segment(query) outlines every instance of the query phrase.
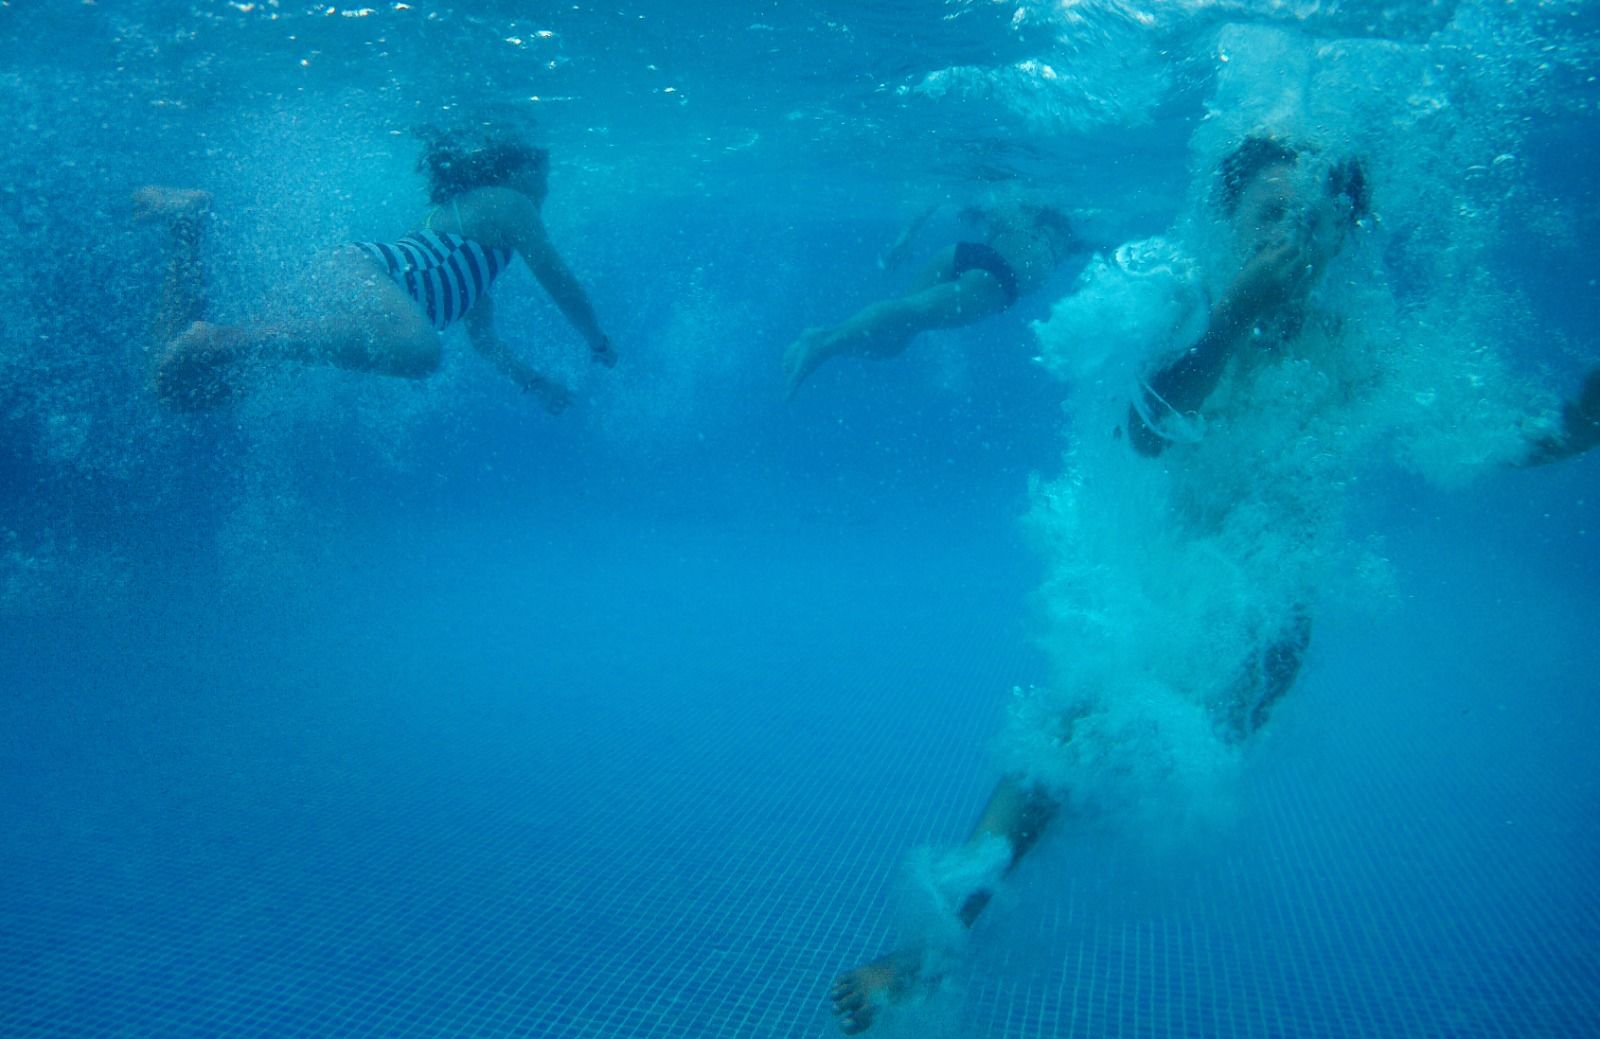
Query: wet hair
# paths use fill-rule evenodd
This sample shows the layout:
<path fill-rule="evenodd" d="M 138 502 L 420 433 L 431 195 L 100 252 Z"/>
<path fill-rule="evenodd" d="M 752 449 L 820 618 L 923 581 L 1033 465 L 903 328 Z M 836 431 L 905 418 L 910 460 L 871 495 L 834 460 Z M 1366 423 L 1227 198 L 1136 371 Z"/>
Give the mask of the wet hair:
<path fill-rule="evenodd" d="M 1034 228 L 1053 232 L 1068 244 L 1060 250 L 1063 255 L 1079 241 L 1076 231 L 1067 213 L 1053 204 L 1035 199 L 1022 199 L 1003 204 L 989 206 L 979 205 L 968 205 L 957 211 L 957 217 L 962 223 L 978 225 L 986 228 L 986 233 L 992 233 L 995 228 L 994 220 L 997 212 L 1010 214 L 1025 221 Z"/>
<path fill-rule="evenodd" d="M 1266 169 L 1276 165 L 1295 163 L 1302 154 L 1316 151 L 1315 147 L 1295 144 L 1269 135 L 1255 134 L 1248 137 L 1220 163 L 1220 187 L 1222 210 L 1230 217 L 1235 214 L 1245 190 L 1253 179 Z M 1344 158 L 1329 168 L 1323 187 L 1331 199 L 1345 199 L 1352 224 L 1371 213 L 1371 192 L 1363 163 L 1357 158 Z"/>
<path fill-rule="evenodd" d="M 424 141 L 424 149 L 416 168 L 428 178 L 429 200 L 435 204 L 444 203 L 470 189 L 502 185 L 529 169 L 540 175 L 541 183 L 548 170 L 548 152 L 512 134 L 491 132 L 487 133 L 422 127 L 415 132 Z M 542 187 L 535 201 L 543 201 Z"/>
<path fill-rule="evenodd" d="M 1047 204 L 1028 205 L 1025 209 L 1036 227 L 1053 231 L 1070 243 L 1078 239 L 1070 219 L 1062 210 Z"/>
<path fill-rule="evenodd" d="M 1221 182 L 1220 186 L 1222 210 L 1229 217 L 1235 215 L 1245 189 L 1256 176 L 1271 166 L 1296 162 L 1302 150 L 1272 136 L 1255 134 L 1248 137 L 1221 161 L 1220 168 Z"/>
<path fill-rule="evenodd" d="M 1359 159 L 1345 158 L 1333 166 L 1329 171 L 1326 182 L 1326 190 L 1331 198 L 1346 200 L 1351 223 L 1356 223 L 1371 213 L 1371 190 L 1367 178 L 1364 165 Z"/>

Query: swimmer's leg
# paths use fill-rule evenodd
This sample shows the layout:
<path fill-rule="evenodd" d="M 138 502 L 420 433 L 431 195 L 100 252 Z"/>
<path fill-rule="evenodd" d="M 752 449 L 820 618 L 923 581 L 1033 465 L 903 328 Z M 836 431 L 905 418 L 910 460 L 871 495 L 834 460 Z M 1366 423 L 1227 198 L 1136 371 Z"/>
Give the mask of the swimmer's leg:
<path fill-rule="evenodd" d="M 1297 614 L 1288 631 L 1264 651 L 1262 659 L 1262 695 L 1251 712 L 1250 721 L 1252 732 L 1265 725 L 1274 706 L 1286 694 L 1296 681 L 1311 637 L 1311 619 L 1303 612 Z"/>
<path fill-rule="evenodd" d="M 209 407 L 227 401 L 251 366 L 265 362 L 294 362 L 404 378 L 423 378 L 437 370 L 441 355 L 440 339 L 418 307 L 369 257 L 356 247 L 343 247 L 319 256 L 309 272 L 296 283 L 270 319 L 230 327 L 196 320 L 168 344 L 158 362 L 156 383 L 164 401 L 183 408 Z"/>
<path fill-rule="evenodd" d="M 839 1030 L 850 1036 L 869 1029 L 880 1005 L 901 1001 L 914 991 L 919 979 L 934 983 L 938 979 L 921 979 L 926 951 L 919 943 L 901 948 L 837 976 L 829 994 Z M 997 784 L 966 844 L 972 849 L 997 836 L 1009 844 L 1010 856 L 1002 876 L 1009 876 L 1026 853 L 1032 849 L 1059 810 L 1061 804 L 1042 787 L 1010 775 Z M 992 900 L 995 891 L 983 888 L 970 894 L 957 911 L 962 926 L 970 928 Z"/>
<path fill-rule="evenodd" d="M 169 233 L 168 259 L 152 328 L 152 340 L 157 350 L 152 356 L 152 369 L 159 358 L 159 349 L 203 317 L 207 304 L 205 278 L 201 255 L 204 223 L 210 212 L 211 195 L 201 190 L 146 186 L 135 191 L 132 199 L 134 220 L 143 223 L 164 223 Z"/>
<path fill-rule="evenodd" d="M 1004 289 L 989 271 L 968 270 L 958 278 L 951 277 L 954 249 L 950 248 L 926 268 L 912 289 L 899 297 L 870 304 L 837 326 L 809 329 L 789 347 L 783 359 L 789 396 L 824 362 L 840 356 L 884 359 L 898 355 L 923 331 L 967 325 L 1002 311 L 1010 304 Z"/>
<path fill-rule="evenodd" d="M 169 233 L 168 258 L 152 326 L 152 338 L 146 374 L 160 402 L 183 411 L 209 410 L 231 400 L 234 388 L 229 377 L 233 351 L 219 326 L 208 325 L 202 320 L 208 307 L 207 288 L 202 255 L 204 225 L 210 213 L 211 195 L 201 190 L 148 185 L 133 192 L 133 218 L 140 223 L 164 223 Z"/>
<path fill-rule="evenodd" d="M 1226 735 L 1235 742 L 1241 741 L 1264 726 L 1276 704 L 1292 687 L 1298 676 L 1311 636 L 1312 627 L 1309 614 L 1297 609 L 1286 629 L 1260 651 L 1239 676 L 1230 690 L 1226 708 Z"/>
<path fill-rule="evenodd" d="M 415 302 L 359 247 L 345 246 L 320 254 L 307 272 L 295 282 L 270 319 L 247 329 L 248 350 L 263 360 L 330 366 L 349 371 L 412 379 L 428 377 L 438 369 L 442 354 L 439 336 Z"/>
<path fill-rule="evenodd" d="M 1060 809 L 1060 803 L 1041 786 L 1016 776 L 1006 776 L 996 785 L 968 840 L 968 846 L 980 845 L 986 838 L 999 837 L 1010 845 L 1010 856 L 1003 875 L 1009 876 L 1019 862 L 1036 844 Z M 969 896 L 959 913 L 962 924 L 970 928 L 992 899 L 994 891 L 980 890 Z"/>

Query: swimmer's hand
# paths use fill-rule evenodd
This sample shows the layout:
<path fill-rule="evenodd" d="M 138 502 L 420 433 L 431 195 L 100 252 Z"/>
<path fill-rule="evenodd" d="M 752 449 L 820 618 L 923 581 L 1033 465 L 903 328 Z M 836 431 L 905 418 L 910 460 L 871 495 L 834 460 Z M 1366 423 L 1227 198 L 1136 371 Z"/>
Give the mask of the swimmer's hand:
<path fill-rule="evenodd" d="M 547 411 L 552 414 L 559 414 L 568 408 L 573 402 L 573 395 L 567 388 L 552 380 L 535 375 L 523 387 L 524 391 L 536 397 Z"/>
<path fill-rule="evenodd" d="M 591 346 L 591 360 L 595 363 L 607 368 L 613 368 L 618 361 L 618 356 L 608 336 L 602 336 L 598 344 Z"/>
<path fill-rule="evenodd" d="M 910 254 L 916 238 L 921 229 L 935 212 L 940 208 L 940 204 L 936 203 L 929 206 L 913 219 L 896 240 L 878 258 L 878 269 L 888 272 L 894 272 L 906 261 Z"/>
<path fill-rule="evenodd" d="M 1306 292 L 1321 269 L 1324 257 L 1313 241 L 1298 235 L 1292 235 L 1261 248 L 1246 264 L 1234 283 L 1230 295 L 1234 301 L 1255 315 L 1292 300 Z"/>

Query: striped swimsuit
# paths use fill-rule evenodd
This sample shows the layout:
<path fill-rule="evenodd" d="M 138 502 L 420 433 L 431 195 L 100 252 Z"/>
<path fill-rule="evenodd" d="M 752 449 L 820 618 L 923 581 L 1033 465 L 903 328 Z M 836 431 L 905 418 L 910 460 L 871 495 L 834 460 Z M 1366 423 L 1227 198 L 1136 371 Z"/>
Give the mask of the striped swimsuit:
<path fill-rule="evenodd" d="M 355 244 L 383 266 L 391 278 L 421 306 L 435 330 L 441 331 L 466 314 L 477 301 L 488 292 L 494 280 L 510 262 L 512 254 L 509 250 L 487 249 L 473 240 L 454 234 L 425 229 L 411 233 L 393 243 L 361 242 Z"/>

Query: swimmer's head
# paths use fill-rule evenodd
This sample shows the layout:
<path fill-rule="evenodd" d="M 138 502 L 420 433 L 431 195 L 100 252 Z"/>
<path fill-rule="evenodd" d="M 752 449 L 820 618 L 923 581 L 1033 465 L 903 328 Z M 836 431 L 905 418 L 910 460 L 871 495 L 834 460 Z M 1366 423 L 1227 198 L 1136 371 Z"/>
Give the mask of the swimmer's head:
<path fill-rule="evenodd" d="M 1061 209 L 1049 204 L 1036 203 L 1024 205 L 1023 210 L 1024 214 L 1029 217 L 1036 228 L 1046 232 L 1051 243 L 1051 251 L 1059 259 L 1067 253 L 1078 240 L 1076 232 L 1069 217 Z"/>
<path fill-rule="evenodd" d="M 1219 199 L 1222 211 L 1231 219 L 1239 215 L 1241 205 L 1264 175 L 1275 171 L 1286 174 L 1304 164 L 1303 177 L 1311 178 L 1320 167 L 1321 189 L 1353 226 L 1371 213 L 1371 195 L 1364 164 L 1358 159 L 1346 158 L 1329 163 L 1324 159 L 1313 161 L 1319 151 L 1315 146 L 1295 143 L 1267 134 L 1252 134 L 1224 158 L 1219 167 Z"/>
<path fill-rule="evenodd" d="M 547 187 L 548 152 L 527 142 L 519 136 L 502 131 L 448 130 L 426 127 L 416 131 L 425 144 L 416 168 L 427 176 L 430 200 L 437 205 L 474 188 L 504 186 L 529 194 L 537 202 L 543 202 Z"/>
<path fill-rule="evenodd" d="M 985 234 L 992 234 L 1003 229 L 1041 232 L 1057 262 L 1061 262 L 1080 241 L 1069 215 L 1049 193 L 1012 186 L 1003 192 L 994 192 L 985 204 L 965 207 L 959 214 L 961 221 L 982 227 Z"/>
<path fill-rule="evenodd" d="M 1255 134 L 1248 137 L 1221 161 L 1220 168 L 1220 202 L 1223 213 L 1231 218 L 1236 215 L 1246 191 L 1261 174 L 1273 168 L 1296 165 L 1303 149 L 1272 136 L 1261 134 Z"/>

